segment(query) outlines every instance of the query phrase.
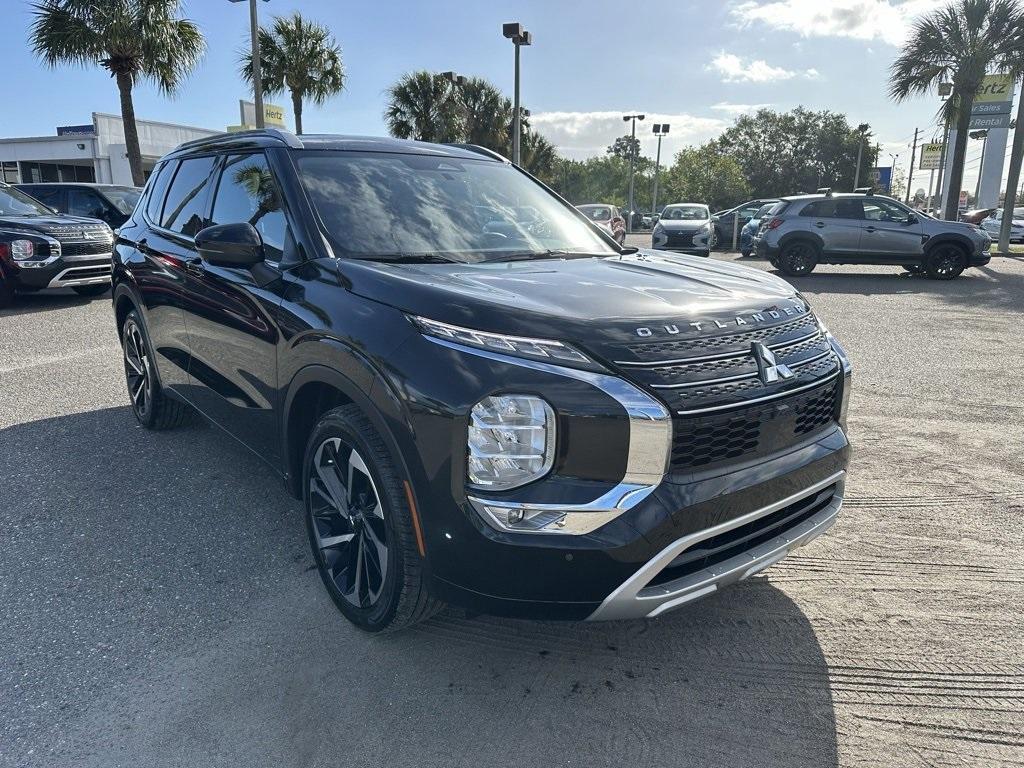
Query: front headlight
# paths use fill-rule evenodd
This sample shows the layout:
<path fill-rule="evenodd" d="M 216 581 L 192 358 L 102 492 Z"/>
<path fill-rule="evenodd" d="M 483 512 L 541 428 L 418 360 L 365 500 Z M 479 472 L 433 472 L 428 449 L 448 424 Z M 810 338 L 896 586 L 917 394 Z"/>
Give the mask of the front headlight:
<path fill-rule="evenodd" d="M 412 321 L 422 333 L 429 336 L 476 348 L 534 359 L 540 359 L 552 363 L 567 363 L 591 369 L 600 369 L 600 366 L 583 353 L 569 345 L 558 341 L 528 338 L 479 331 L 443 323 L 418 316 L 409 316 Z"/>
<path fill-rule="evenodd" d="M 16 261 L 21 261 L 33 259 L 36 253 L 36 246 L 33 241 L 26 239 L 17 239 L 10 242 L 10 251 L 12 259 Z"/>
<path fill-rule="evenodd" d="M 467 439 L 468 459 L 467 472 L 469 484 L 477 487 L 498 490 L 508 490 L 539 479 L 549 472 L 553 464 L 555 440 L 555 419 L 553 410 L 542 398 L 531 395 L 506 394 L 486 397 L 472 408 Z M 523 519 L 521 510 L 518 520 L 502 521 L 506 523 L 517 523 Z"/>

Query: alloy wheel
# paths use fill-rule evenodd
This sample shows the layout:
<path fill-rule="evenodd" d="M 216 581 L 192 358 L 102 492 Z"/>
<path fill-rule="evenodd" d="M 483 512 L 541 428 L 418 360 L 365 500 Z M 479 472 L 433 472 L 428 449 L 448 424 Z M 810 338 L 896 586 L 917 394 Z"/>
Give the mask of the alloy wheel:
<path fill-rule="evenodd" d="M 150 362 L 146 346 L 138 326 L 133 322 L 129 322 L 125 328 L 124 339 L 124 364 L 128 389 L 134 407 L 139 418 L 145 418 L 150 410 L 152 399 Z"/>
<path fill-rule="evenodd" d="M 932 267 L 933 274 L 942 278 L 947 278 L 959 274 L 961 254 L 958 248 L 950 246 L 941 246 L 933 256 Z"/>
<path fill-rule="evenodd" d="M 371 608 L 381 595 L 389 565 L 387 529 L 379 494 L 365 462 L 357 450 L 340 438 L 332 437 L 323 441 L 315 452 L 309 475 L 309 512 L 321 566 L 347 603 L 359 608 Z"/>

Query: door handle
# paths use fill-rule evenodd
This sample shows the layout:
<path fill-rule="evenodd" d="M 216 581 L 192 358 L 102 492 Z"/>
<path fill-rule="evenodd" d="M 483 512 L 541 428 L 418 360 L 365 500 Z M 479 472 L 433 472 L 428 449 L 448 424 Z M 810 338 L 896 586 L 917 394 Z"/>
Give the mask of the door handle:
<path fill-rule="evenodd" d="M 820 222 L 816 222 L 815 227 L 820 228 L 824 228 L 826 223 L 818 221 Z"/>
<path fill-rule="evenodd" d="M 870 226 L 865 229 L 866 232 L 872 233 L 878 230 L 873 226 Z"/>
<path fill-rule="evenodd" d="M 205 273 L 205 268 L 200 260 L 190 260 L 185 262 L 184 267 L 186 271 L 196 276 L 203 276 Z"/>

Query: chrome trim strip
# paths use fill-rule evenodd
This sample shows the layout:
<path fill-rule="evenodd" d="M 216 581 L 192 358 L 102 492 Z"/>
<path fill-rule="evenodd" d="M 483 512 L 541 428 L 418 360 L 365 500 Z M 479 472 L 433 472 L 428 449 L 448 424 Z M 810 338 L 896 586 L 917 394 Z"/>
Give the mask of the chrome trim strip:
<path fill-rule="evenodd" d="M 679 415 L 690 415 L 720 411 L 741 407 L 782 398 L 829 382 L 840 374 L 842 370 L 841 365 L 835 372 L 827 376 L 796 388 L 790 389 L 770 395 L 757 398 L 749 399 L 727 404 L 705 408 L 675 411 Z"/>
<path fill-rule="evenodd" d="M 623 361 L 613 360 L 615 364 L 635 368 L 658 367 L 702 362 L 733 358 L 741 358 L 748 355 L 749 351 L 739 352 L 734 351 L 723 353 L 650 362 Z M 819 335 L 824 335 L 819 328 L 811 333 L 793 340 L 766 345 L 770 350 L 797 344 Z"/>
<path fill-rule="evenodd" d="M 111 270 L 109 264 L 100 264 L 86 267 L 70 267 L 61 271 L 48 283 L 47 288 L 62 288 L 107 283 L 111 283 Z M 105 274 L 78 278 L 74 277 L 74 273 L 84 271 L 97 269 L 98 268 L 106 268 Z"/>
<path fill-rule="evenodd" d="M 815 362 L 834 353 L 829 344 L 829 349 L 819 354 L 809 358 L 795 362 L 789 363 L 785 364 L 790 368 L 800 367 L 810 363 Z"/>
<path fill-rule="evenodd" d="M 630 382 L 612 375 L 555 365 L 535 360 L 516 357 L 462 345 L 451 341 L 424 334 L 423 338 L 433 343 L 468 354 L 578 380 L 590 384 L 619 402 L 628 415 L 630 428 L 626 467 L 623 476 L 615 487 L 593 501 L 579 505 L 529 505 L 530 510 L 541 509 L 566 512 L 566 523 L 558 529 L 536 531 L 531 533 L 560 533 L 583 534 L 592 531 L 636 505 L 660 484 L 667 473 L 671 454 L 673 428 L 670 412 L 662 404 Z M 470 502 L 493 527 L 497 525 L 491 516 L 485 513 L 480 505 L 527 507 L 507 500 L 493 501 L 481 496 L 469 496 Z M 498 528 L 505 533 L 510 529 Z"/>
<path fill-rule="evenodd" d="M 587 620 L 602 620 L 653 617 L 715 591 L 721 587 L 746 578 L 776 563 L 792 551 L 819 536 L 833 524 L 842 505 L 846 471 L 840 471 L 792 495 L 729 521 L 683 537 L 663 549 L 609 595 Z M 677 557 L 695 544 L 751 522 L 820 492 L 834 483 L 837 487 L 829 505 L 801 524 L 767 542 L 716 565 L 662 585 L 648 587 L 649 583 Z"/>
<path fill-rule="evenodd" d="M 109 251 L 91 254 L 63 255 L 61 257 L 64 262 L 76 262 L 93 260 L 102 261 L 110 261 L 113 252 Z"/>
<path fill-rule="evenodd" d="M 713 385 L 758 377 L 757 371 L 751 373 L 725 377 L 674 384 L 650 384 L 651 388 L 656 389 L 665 389 L 669 390 Z"/>

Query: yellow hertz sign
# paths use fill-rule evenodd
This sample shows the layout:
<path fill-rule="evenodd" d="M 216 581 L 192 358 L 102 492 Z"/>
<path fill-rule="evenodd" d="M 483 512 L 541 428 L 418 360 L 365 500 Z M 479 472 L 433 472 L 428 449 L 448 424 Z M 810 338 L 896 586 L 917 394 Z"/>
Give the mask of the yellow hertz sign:
<path fill-rule="evenodd" d="M 996 74 L 985 76 L 982 85 L 976 93 L 974 103 L 983 103 L 1006 102 L 1012 101 L 1014 79 L 1008 75 Z"/>
<path fill-rule="evenodd" d="M 264 103 L 264 121 L 266 125 L 285 127 L 284 116 L 284 109 L 276 105 Z"/>

